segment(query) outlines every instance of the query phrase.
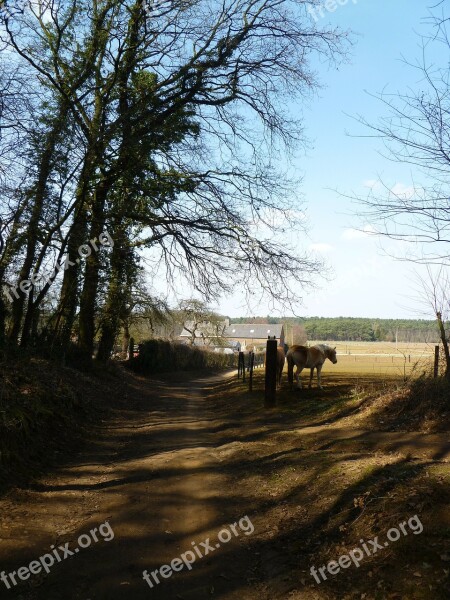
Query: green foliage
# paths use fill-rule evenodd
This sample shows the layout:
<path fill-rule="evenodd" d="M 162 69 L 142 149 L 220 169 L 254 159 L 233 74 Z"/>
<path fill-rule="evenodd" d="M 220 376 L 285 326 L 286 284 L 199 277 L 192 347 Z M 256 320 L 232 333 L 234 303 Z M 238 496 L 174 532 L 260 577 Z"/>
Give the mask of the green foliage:
<path fill-rule="evenodd" d="M 196 347 L 188 346 L 183 344 L 154 339 L 144 342 L 140 347 L 139 356 L 132 360 L 130 365 L 133 370 L 140 373 L 149 374 L 168 372 L 195 370 L 223 369 L 237 367 L 237 356 L 233 354 L 228 354 L 216 353 Z"/>
<path fill-rule="evenodd" d="M 432 342 L 437 340 L 437 330 L 436 325 L 433 321 L 417 320 L 404 320 L 349 318 L 316 318 L 312 317 L 301 321 L 305 328 L 310 339 L 345 341 L 381 341 L 394 342 L 396 338 L 400 342 Z"/>
<path fill-rule="evenodd" d="M 309 340 L 334 341 L 382 341 L 391 342 L 395 341 L 404 342 L 433 343 L 439 341 L 438 329 L 435 321 L 423 320 L 353 318 L 342 317 L 334 318 L 312 317 L 306 318 L 284 317 L 280 318 L 268 317 L 264 318 L 260 317 L 251 318 L 243 317 L 241 318 L 233 318 L 233 323 L 242 323 L 246 322 L 280 324 L 291 325 L 301 325 L 305 328 Z"/>

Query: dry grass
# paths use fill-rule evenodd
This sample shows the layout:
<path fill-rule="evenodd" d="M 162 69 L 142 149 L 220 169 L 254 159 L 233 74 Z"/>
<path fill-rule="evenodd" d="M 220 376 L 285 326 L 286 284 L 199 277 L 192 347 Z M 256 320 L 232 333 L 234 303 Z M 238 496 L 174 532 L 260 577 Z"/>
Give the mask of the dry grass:
<path fill-rule="evenodd" d="M 1 358 L 0 364 L 0 485 L 12 483 L 12 479 L 26 478 L 36 473 L 58 458 L 59 452 L 79 443 L 84 427 L 93 425 L 105 412 L 104 398 L 117 392 L 119 386 L 114 365 L 105 371 L 97 372 L 93 369 L 91 373 L 87 375 L 70 368 L 64 368 L 52 361 L 39 358 L 15 356 L 9 359 Z"/>
<path fill-rule="evenodd" d="M 289 392 L 285 378 L 275 409 L 263 411 L 263 373 L 256 373 L 254 394 L 250 394 L 242 383 L 229 384 L 220 390 L 223 403 L 232 414 L 239 406 L 241 427 L 252 440 L 257 440 L 258 432 L 264 432 L 261 442 L 241 445 L 238 452 L 253 465 L 250 471 L 235 464 L 236 483 L 254 508 L 256 529 L 263 531 L 262 542 L 271 547 L 265 554 L 262 550 L 261 570 L 271 582 L 261 585 L 261 592 L 272 592 L 273 599 L 312 600 L 443 600 L 448 598 L 450 521 L 448 510 L 450 499 L 450 472 L 448 464 L 437 459 L 412 457 L 400 450 L 392 451 L 381 445 L 368 449 L 349 438 L 344 444 L 333 444 L 331 429 L 366 428 L 375 436 L 382 420 L 384 430 L 420 427 L 432 421 L 450 429 L 450 423 L 443 424 L 442 417 L 448 406 L 448 383 L 418 380 L 406 385 L 399 378 L 354 372 L 340 374 L 330 363 L 324 377 L 325 388 Z M 311 566 L 321 567 L 376 536 L 384 542 L 388 530 L 417 514 L 424 528 L 420 535 L 409 534 L 363 561 L 359 568 L 352 566 L 318 585 L 310 574 Z"/>
<path fill-rule="evenodd" d="M 432 370 L 434 355 L 434 344 L 403 343 L 399 344 L 384 342 L 329 342 L 329 345 L 336 346 L 337 351 L 338 363 L 332 367 L 333 371 L 344 375 L 370 375 L 390 378 L 400 378 L 417 377 Z M 324 370 L 328 371 L 331 363 L 326 363 Z M 310 345 L 324 342 L 310 341 Z"/>

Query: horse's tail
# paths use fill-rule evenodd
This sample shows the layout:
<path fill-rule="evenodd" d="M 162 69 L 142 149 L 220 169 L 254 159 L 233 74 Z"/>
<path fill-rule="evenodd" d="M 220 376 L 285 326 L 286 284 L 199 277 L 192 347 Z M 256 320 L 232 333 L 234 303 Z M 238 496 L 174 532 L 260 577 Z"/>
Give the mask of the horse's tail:
<path fill-rule="evenodd" d="M 288 351 L 286 357 L 288 365 L 288 378 L 289 386 L 292 391 L 293 388 L 293 377 L 294 359 L 293 359 L 291 351 Z"/>

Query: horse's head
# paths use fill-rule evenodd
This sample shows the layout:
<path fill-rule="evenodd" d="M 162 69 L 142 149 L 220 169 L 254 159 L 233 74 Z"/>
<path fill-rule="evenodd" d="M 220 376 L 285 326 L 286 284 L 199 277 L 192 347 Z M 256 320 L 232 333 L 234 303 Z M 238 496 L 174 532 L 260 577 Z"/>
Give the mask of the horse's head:
<path fill-rule="evenodd" d="M 336 351 L 336 347 L 334 348 L 327 347 L 327 353 L 326 355 L 329 360 L 334 364 L 338 363 L 337 362 Z"/>

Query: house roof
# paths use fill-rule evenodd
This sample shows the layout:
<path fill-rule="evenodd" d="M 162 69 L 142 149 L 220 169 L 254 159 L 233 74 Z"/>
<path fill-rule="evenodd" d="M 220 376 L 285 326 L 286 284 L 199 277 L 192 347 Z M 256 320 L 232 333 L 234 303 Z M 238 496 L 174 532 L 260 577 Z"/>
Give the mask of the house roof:
<path fill-rule="evenodd" d="M 250 339 L 266 339 L 274 336 L 278 339 L 282 336 L 283 324 L 253 324 L 232 324 L 224 330 L 223 337 L 235 339 L 237 338 Z"/>
<path fill-rule="evenodd" d="M 212 324 L 206 322 L 198 326 L 195 335 L 196 339 L 203 337 L 213 338 L 218 336 L 230 339 L 266 339 L 274 336 L 280 340 L 283 329 L 283 324 L 257 324 L 253 323 L 245 324 L 232 324 L 225 327 L 225 323 L 217 328 Z M 179 337 L 192 337 L 188 330 L 192 328 L 192 322 L 186 322 L 186 325 Z"/>

